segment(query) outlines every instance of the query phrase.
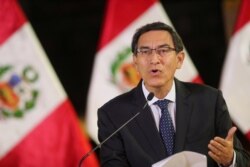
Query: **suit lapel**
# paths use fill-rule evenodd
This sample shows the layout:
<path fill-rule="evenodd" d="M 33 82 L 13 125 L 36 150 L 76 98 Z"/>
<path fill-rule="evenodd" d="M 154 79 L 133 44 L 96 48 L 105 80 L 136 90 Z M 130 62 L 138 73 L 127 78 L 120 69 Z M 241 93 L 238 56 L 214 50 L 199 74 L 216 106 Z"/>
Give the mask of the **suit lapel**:
<path fill-rule="evenodd" d="M 137 109 L 132 112 L 142 111 L 141 112 L 141 113 L 136 119 L 138 126 L 145 136 L 145 138 L 148 142 L 148 144 L 152 147 L 152 151 L 153 151 L 151 155 L 155 155 L 152 157 L 157 157 L 157 161 L 158 160 L 165 158 L 167 156 L 166 152 L 164 148 L 165 148 L 163 144 L 159 134 L 153 117 L 152 112 L 149 106 L 146 106 L 146 108 L 144 110 L 142 109 L 146 102 L 141 86 L 141 84 L 138 85 L 135 92 L 135 97 L 134 101 Z"/>
<path fill-rule="evenodd" d="M 176 79 L 175 81 L 176 85 L 176 135 L 175 148 L 175 152 L 179 152 L 184 150 L 186 135 L 188 128 L 191 112 L 191 104 L 192 103 L 188 102 L 188 97 L 190 93 L 188 89 L 186 88 L 184 84 Z"/>
<path fill-rule="evenodd" d="M 136 119 L 137 125 L 138 123 L 138 128 L 144 133 L 145 137 L 149 144 L 152 148 L 153 154 L 158 155 L 157 157 L 160 159 L 164 158 L 167 156 L 164 145 L 162 141 L 159 133 L 156 126 L 150 107 L 148 105 L 143 111 L 142 109 L 144 105 L 146 102 L 141 86 L 141 81 L 140 83 L 135 90 L 134 99 L 134 103 L 136 107 L 136 109 L 132 111 L 134 115 L 137 111 L 141 111 L 141 113 Z M 192 111 L 191 104 L 188 100 L 189 100 L 188 96 L 190 95 L 190 91 L 186 88 L 184 84 L 176 79 L 175 78 L 176 88 L 176 130 L 175 151 L 176 153 L 184 150 L 185 145 L 185 141 L 189 123 L 191 112 Z"/>

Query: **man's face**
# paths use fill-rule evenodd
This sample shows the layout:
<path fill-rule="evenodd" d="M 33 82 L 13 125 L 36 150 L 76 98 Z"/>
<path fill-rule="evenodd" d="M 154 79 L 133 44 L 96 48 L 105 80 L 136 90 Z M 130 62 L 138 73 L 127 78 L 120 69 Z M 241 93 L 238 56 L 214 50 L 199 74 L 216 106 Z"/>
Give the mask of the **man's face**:
<path fill-rule="evenodd" d="M 182 51 L 178 53 L 174 50 L 173 51 L 174 46 L 173 41 L 171 35 L 167 31 L 159 30 L 154 30 L 145 33 L 141 35 L 138 41 L 138 53 L 132 57 L 136 68 L 140 75 L 144 81 L 146 87 L 150 90 L 160 88 L 165 88 L 167 89 L 171 87 L 172 83 L 176 69 L 181 68 L 182 63 L 184 59 L 184 54 Z"/>

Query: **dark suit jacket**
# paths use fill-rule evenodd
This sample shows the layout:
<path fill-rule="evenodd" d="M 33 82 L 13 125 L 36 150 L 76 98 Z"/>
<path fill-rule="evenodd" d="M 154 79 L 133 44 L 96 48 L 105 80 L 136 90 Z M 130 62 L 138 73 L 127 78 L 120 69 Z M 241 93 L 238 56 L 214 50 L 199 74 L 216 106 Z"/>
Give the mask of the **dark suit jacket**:
<path fill-rule="evenodd" d="M 113 137 L 103 144 L 100 150 L 101 166 L 116 167 L 130 166 L 133 167 L 149 167 L 154 163 L 167 157 L 166 151 L 156 126 L 150 107 L 148 105 L 143 111 L 143 107 L 146 102 L 141 86 L 141 81 L 140 84 L 134 89 L 113 99 L 101 107 L 98 111 L 98 124 L 99 128 L 98 135 L 100 142 L 101 142 L 128 120 L 138 112 L 142 112 L 138 116 Z M 175 153 L 185 150 L 192 151 L 208 155 L 208 142 L 216 136 L 226 137 L 228 131 L 232 126 L 231 120 L 228 111 L 227 107 L 220 91 L 216 89 L 207 86 L 182 82 L 175 79 L 176 87 L 176 128 Z M 235 139 L 235 149 L 237 156 L 237 165 L 241 167 L 246 167 L 249 161 L 249 154 L 246 153 L 237 139 Z M 216 167 L 217 163 L 208 156 L 208 167 Z"/>

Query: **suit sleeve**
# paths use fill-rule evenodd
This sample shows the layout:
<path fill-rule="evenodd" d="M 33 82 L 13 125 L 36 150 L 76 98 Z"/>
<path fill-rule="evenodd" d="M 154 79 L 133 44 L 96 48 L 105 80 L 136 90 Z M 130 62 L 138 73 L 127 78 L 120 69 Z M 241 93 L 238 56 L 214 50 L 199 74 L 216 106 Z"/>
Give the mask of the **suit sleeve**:
<path fill-rule="evenodd" d="M 112 137 L 105 142 L 101 147 L 100 152 L 100 156 L 101 166 L 104 167 L 118 167 L 116 166 L 122 167 L 126 167 L 130 166 L 128 162 L 125 153 L 121 137 L 118 132 L 117 134 Z M 98 137 L 100 142 L 102 142 L 107 138 L 117 129 L 112 122 L 112 121 L 105 110 L 99 108 L 98 113 Z"/>

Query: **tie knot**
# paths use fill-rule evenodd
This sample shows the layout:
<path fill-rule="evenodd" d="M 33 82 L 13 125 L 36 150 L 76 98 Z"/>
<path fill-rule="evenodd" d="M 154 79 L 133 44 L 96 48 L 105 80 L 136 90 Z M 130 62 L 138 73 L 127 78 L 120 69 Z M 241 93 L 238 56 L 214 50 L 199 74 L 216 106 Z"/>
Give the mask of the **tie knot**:
<path fill-rule="evenodd" d="M 155 104 L 159 106 L 161 110 L 163 110 L 167 108 L 169 102 L 170 101 L 165 99 L 163 100 L 159 100 L 154 103 Z"/>

